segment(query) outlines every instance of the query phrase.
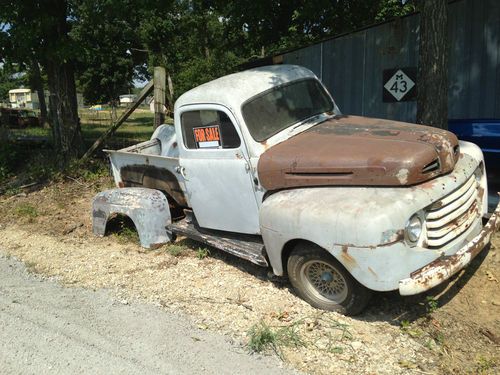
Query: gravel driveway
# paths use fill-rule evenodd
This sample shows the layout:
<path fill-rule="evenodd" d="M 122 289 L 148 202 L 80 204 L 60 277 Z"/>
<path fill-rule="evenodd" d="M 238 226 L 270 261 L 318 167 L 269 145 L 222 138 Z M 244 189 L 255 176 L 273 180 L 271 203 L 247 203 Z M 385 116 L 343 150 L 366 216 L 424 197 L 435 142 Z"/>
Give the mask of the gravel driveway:
<path fill-rule="evenodd" d="M 103 374 L 160 374 L 288 374 L 293 372 L 280 367 L 280 362 L 273 358 L 247 354 L 244 349 L 230 342 L 225 337 L 194 327 L 185 316 L 166 312 L 153 306 L 137 302 L 118 301 L 105 291 L 94 291 L 77 288 L 65 288 L 52 281 L 44 280 L 28 273 L 21 263 L 0 253 L 0 374 L 84 373 Z"/>

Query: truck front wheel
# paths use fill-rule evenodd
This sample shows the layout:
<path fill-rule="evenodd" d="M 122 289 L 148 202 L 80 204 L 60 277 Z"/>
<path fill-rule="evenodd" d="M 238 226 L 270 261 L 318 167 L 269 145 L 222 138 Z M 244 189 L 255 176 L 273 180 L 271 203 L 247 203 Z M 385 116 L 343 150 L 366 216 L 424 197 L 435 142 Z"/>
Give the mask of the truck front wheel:
<path fill-rule="evenodd" d="M 310 243 L 299 243 L 289 256 L 287 268 L 290 281 L 299 296 L 313 306 L 325 310 L 336 311 L 346 315 L 355 315 L 360 313 L 367 304 L 371 296 L 371 292 L 354 279 L 334 257 L 318 246 Z"/>

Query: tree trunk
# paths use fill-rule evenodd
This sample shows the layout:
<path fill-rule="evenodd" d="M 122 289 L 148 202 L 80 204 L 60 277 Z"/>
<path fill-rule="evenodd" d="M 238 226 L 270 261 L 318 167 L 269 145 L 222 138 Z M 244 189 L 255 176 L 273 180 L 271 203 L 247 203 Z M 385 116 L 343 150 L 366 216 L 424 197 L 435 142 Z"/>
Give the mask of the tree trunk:
<path fill-rule="evenodd" d="M 42 81 L 40 69 L 39 65 L 37 61 L 33 60 L 31 66 L 31 74 L 33 86 L 37 93 L 40 107 L 40 122 L 42 126 L 44 125 L 47 120 L 47 107 L 46 105 L 44 89 Z"/>
<path fill-rule="evenodd" d="M 420 42 L 419 49 L 418 80 L 417 103 L 417 123 L 429 125 L 445 129 L 447 129 L 448 115 L 448 53 L 447 6 L 448 0 L 420 0 Z"/>
<path fill-rule="evenodd" d="M 8 141 L 9 129 L 9 117 L 6 112 L 0 111 L 0 144 Z"/>
<path fill-rule="evenodd" d="M 46 17 L 45 21 L 42 25 L 42 36 L 44 56 L 44 62 L 46 69 L 50 94 L 49 104 L 51 124 L 54 144 L 57 155 L 65 165 L 71 158 L 79 155 L 83 149 L 80 126 L 78 115 L 76 89 L 74 73 L 72 44 L 68 34 L 69 30 L 68 17 L 69 8 L 67 0 L 47 0 L 45 5 Z"/>
<path fill-rule="evenodd" d="M 80 125 L 78 116 L 76 91 L 73 67 L 69 63 L 57 64 L 53 62 L 47 62 L 47 69 L 50 97 L 49 101 L 51 122 L 54 145 L 58 154 L 61 155 L 64 163 L 68 162 L 71 158 L 79 155 L 83 148 Z"/>

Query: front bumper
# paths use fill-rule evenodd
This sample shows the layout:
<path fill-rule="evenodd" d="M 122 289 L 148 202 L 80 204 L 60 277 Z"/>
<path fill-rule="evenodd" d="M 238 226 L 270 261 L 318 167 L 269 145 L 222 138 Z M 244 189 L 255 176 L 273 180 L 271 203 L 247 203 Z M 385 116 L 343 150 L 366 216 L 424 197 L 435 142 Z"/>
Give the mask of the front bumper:
<path fill-rule="evenodd" d="M 500 228 L 500 202 L 487 223 L 479 234 L 467 244 L 452 255 L 439 258 L 420 269 L 412 273 L 410 277 L 399 281 L 399 291 L 401 295 L 412 295 L 420 293 L 430 289 L 436 286 L 446 280 L 469 264 L 472 260 L 489 243 L 491 236 Z"/>

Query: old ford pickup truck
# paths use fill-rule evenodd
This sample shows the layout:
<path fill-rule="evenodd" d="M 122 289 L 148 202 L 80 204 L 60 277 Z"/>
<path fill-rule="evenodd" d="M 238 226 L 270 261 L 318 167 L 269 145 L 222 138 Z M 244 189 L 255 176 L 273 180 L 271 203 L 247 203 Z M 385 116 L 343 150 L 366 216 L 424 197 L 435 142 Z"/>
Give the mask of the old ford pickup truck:
<path fill-rule="evenodd" d="M 157 128 L 149 141 L 118 151 L 108 151 L 117 188 L 100 193 L 93 202 L 94 233 L 104 235 L 109 216 L 118 213 L 128 215 L 136 226 L 143 246 L 150 247 L 182 235 L 209 244 L 262 266 L 270 266 L 276 275 L 287 275 L 297 294 L 315 307 L 351 314 L 359 313 L 367 304 L 372 291 L 399 290 L 401 295 L 417 294 L 438 285 L 464 267 L 489 243 L 490 237 L 499 226 L 498 207 L 484 227 L 483 218 L 487 208 L 487 188 L 482 152 L 475 144 L 460 141 L 450 132 L 430 127 L 384 120 L 342 115 L 329 93 L 312 72 L 302 67 L 283 65 L 258 68 L 226 76 L 200 86 L 182 95 L 175 104 L 174 126 L 164 125 Z"/>

